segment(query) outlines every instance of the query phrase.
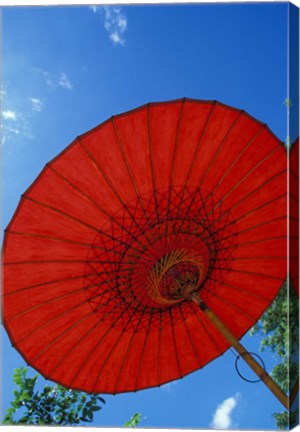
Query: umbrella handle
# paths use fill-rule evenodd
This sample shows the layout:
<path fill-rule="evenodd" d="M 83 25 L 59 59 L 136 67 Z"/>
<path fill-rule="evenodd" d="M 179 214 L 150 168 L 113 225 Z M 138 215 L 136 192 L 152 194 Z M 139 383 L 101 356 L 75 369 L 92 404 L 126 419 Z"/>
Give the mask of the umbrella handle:
<path fill-rule="evenodd" d="M 197 304 L 204 313 L 215 326 L 227 340 L 231 345 L 241 356 L 248 365 L 265 384 L 272 392 L 288 411 L 289 409 L 289 398 L 263 368 L 234 336 L 230 331 L 211 309 L 207 306 L 205 302 L 200 298 L 196 292 L 192 292 L 188 289 L 182 292 L 183 296 Z"/>

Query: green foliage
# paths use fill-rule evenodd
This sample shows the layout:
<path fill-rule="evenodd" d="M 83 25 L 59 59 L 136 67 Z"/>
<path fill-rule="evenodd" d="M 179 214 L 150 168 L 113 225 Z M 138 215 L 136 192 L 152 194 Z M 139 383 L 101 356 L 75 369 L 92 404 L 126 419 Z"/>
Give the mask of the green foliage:
<path fill-rule="evenodd" d="M 264 314 L 259 322 L 251 329 L 250 334 L 259 333 L 263 336 L 260 349 L 262 352 L 267 347 L 278 356 L 279 362 L 274 367 L 271 373 L 272 377 L 277 383 L 286 393 L 290 392 L 297 379 L 299 371 L 298 360 L 299 330 L 299 323 L 298 298 L 293 287 L 289 284 L 290 288 L 288 292 L 288 285 L 284 284 L 278 295 L 272 304 Z M 297 412 L 282 412 L 273 414 L 279 429 L 283 429 L 294 426 L 297 421 Z"/>
<path fill-rule="evenodd" d="M 58 425 L 62 426 L 67 425 L 72 426 L 81 423 L 91 423 L 95 412 L 102 409 L 98 402 L 105 403 L 104 399 L 97 395 L 88 395 L 84 392 L 80 392 L 67 389 L 59 385 L 45 386 L 40 392 L 35 389 L 38 377 L 36 374 L 32 379 L 27 377 L 27 367 L 21 367 L 14 370 L 13 380 L 20 390 L 14 390 L 14 399 L 5 414 L 3 424 L 50 425 Z"/>
<path fill-rule="evenodd" d="M 135 413 L 131 418 L 131 419 L 124 424 L 124 427 L 130 427 L 132 428 L 137 427 L 140 422 L 142 418 L 142 415 L 139 413 Z"/>

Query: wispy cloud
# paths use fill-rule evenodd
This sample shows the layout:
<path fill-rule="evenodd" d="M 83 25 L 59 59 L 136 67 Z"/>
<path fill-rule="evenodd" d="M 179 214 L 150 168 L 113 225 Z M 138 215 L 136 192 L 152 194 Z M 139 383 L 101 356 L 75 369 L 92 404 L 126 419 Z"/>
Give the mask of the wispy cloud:
<path fill-rule="evenodd" d="M 1 90 L 1 96 L 3 108 L 2 112 L 1 133 L 1 141 L 2 145 L 5 143 L 16 142 L 17 137 L 24 138 L 34 138 L 31 130 L 30 123 L 30 115 L 29 113 L 31 105 L 31 109 L 36 111 L 40 109 L 39 103 L 42 102 L 35 98 L 20 98 L 17 104 L 13 102 L 9 96 L 8 92 Z"/>
<path fill-rule="evenodd" d="M 68 90 L 72 90 L 73 89 L 73 85 L 66 72 L 63 71 L 59 74 L 51 73 L 41 68 L 33 68 L 34 72 L 38 75 L 42 77 L 46 85 L 54 89 L 61 88 Z"/>
<path fill-rule="evenodd" d="M 92 11 L 93 13 L 97 13 L 100 7 L 101 6 L 91 5 L 89 7 Z"/>
<path fill-rule="evenodd" d="M 105 18 L 104 28 L 108 31 L 110 38 L 115 45 L 118 44 L 125 45 L 125 38 L 122 36 L 127 29 L 127 20 L 124 14 L 122 13 L 121 8 L 117 7 L 104 6 Z"/>
<path fill-rule="evenodd" d="M 59 86 L 66 89 L 71 90 L 72 90 L 73 86 L 71 82 L 67 76 L 65 72 L 61 72 L 58 83 Z"/>
<path fill-rule="evenodd" d="M 15 111 L 9 110 L 7 110 L 2 112 L 3 118 L 5 120 L 11 120 L 16 121 L 17 119 L 17 113 Z"/>
<path fill-rule="evenodd" d="M 11 141 L 15 141 L 17 136 L 21 137 L 25 137 L 30 139 L 34 138 L 34 137 L 31 131 L 30 125 L 28 119 L 26 115 L 19 112 L 7 110 L 2 112 L 2 116 L 3 120 L 1 126 L 1 141 L 2 145 Z"/>
<path fill-rule="evenodd" d="M 107 31 L 109 35 L 110 40 L 112 41 L 114 45 L 125 45 L 126 40 L 125 39 L 124 34 L 127 29 L 127 19 L 125 15 L 122 11 L 120 7 L 110 6 L 89 6 L 92 12 L 95 13 L 104 11 L 104 27 Z"/>
<path fill-rule="evenodd" d="M 29 98 L 31 102 L 33 112 L 34 111 L 41 112 L 44 106 L 43 102 L 40 99 L 31 97 Z"/>
<path fill-rule="evenodd" d="M 237 395 L 230 397 L 226 399 L 219 405 L 218 406 L 213 416 L 213 418 L 210 426 L 214 429 L 229 429 L 232 424 L 232 421 L 231 416 L 233 411 L 237 404 L 239 396 L 239 394 L 235 394 Z"/>

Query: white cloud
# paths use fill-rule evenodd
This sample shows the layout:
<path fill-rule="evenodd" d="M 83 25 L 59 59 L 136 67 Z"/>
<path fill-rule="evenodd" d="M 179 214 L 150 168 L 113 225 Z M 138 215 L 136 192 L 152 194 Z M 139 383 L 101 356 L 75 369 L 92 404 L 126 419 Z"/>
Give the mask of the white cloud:
<path fill-rule="evenodd" d="M 71 90 L 72 90 L 73 86 L 66 74 L 65 72 L 61 72 L 60 77 L 58 83 L 59 86 L 66 89 Z"/>
<path fill-rule="evenodd" d="M 42 111 L 44 103 L 43 105 L 43 103 L 40 99 L 31 97 L 28 99 L 30 99 L 32 106 L 32 110 L 39 112 Z"/>
<path fill-rule="evenodd" d="M 94 5 L 90 5 L 89 8 L 94 12 L 92 13 L 96 13 L 99 9 L 99 6 Z"/>
<path fill-rule="evenodd" d="M 99 6 L 91 5 L 89 7 L 93 13 L 101 12 L 104 11 L 104 28 L 108 31 L 110 40 L 116 45 L 119 44 L 124 45 L 126 41 L 124 37 L 124 33 L 127 29 L 127 21 L 126 17 L 122 11 L 120 7 L 110 6 Z"/>
<path fill-rule="evenodd" d="M 17 115 L 15 111 L 7 110 L 2 112 L 3 118 L 3 119 L 7 120 L 11 120 L 16 121 L 17 119 Z"/>
<path fill-rule="evenodd" d="M 59 76 L 56 75 L 45 70 L 41 68 L 34 68 L 33 70 L 44 79 L 44 81 L 48 87 L 50 87 L 54 89 L 56 89 L 60 87 L 68 90 L 72 90 L 73 89 L 73 85 L 67 75 L 66 72 L 61 72 Z"/>
<path fill-rule="evenodd" d="M 124 33 L 127 29 L 127 20 L 124 14 L 122 13 L 121 8 L 117 7 L 107 6 L 103 7 L 105 14 L 105 19 L 104 28 L 108 31 L 110 39 L 112 40 L 115 45 L 118 44 L 125 45 L 125 40 L 123 36 Z"/>
<path fill-rule="evenodd" d="M 218 406 L 213 416 L 213 419 L 210 426 L 214 429 L 229 429 L 232 424 L 231 416 L 233 411 L 237 404 L 239 396 L 239 394 L 236 394 L 236 395 L 226 399 L 219 405 Z"/>

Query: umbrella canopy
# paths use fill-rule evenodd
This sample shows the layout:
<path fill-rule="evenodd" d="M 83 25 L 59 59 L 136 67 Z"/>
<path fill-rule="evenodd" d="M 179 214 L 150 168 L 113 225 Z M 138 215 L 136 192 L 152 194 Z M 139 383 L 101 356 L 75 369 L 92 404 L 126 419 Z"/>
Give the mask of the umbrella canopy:
<path fill-rule="evenodd" d="M 40 175 L 24 194 L 14 216 L 6 230 L 4 244 L 4 271 L 3 310 L 4 324 L 13 344 L 30 365 L 47 377 L 68 387 L 92 392 L 115 393 L 138 390 L 163 384 L 201 368 L 228 349 L 229 343 L 196 305 L 182 297 L 181 289 L 188 284 L 193 286 L 211 310 L 215 312 L 236 338 L 240 338 L 259 318 L 275 297 L 286 277 L 286 214 L 287 160 L 285 148 L 266 126 L 243 111 L 215 102 L 184 99 L 168 102 L 152 103 L 112 118 L 79 137 L 44 168 Z"/>

